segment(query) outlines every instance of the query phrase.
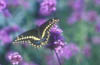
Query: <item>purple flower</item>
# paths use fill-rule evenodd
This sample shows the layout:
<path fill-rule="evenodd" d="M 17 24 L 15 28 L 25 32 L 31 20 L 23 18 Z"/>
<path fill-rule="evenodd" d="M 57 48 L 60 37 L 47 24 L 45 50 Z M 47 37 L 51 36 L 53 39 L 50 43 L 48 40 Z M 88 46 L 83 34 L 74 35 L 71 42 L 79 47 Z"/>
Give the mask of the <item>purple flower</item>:
<path fill-rule="evenodd" d="M 25 7 L 23 8 L 27 8 L 26 9 L 30 7 L 29 4 L 29 2 L 24 1 L 22 5 Z"/>
<path fill-rule="evenodd" d="M 62 31 L 59 27 L 58 29 L 58 26 L 55 25 L 52 29 L 51 27 L 50 34 L 50 40 L 47 46 L 49 48 L 53 50 L 56 50 L 54 49 L 60 46 L 64 46 L 62 44 L 64 43 L 64 39 L 62 35 Z"/>
<path fill-rule="evenodd" d="M 56 54 L 57 53 L 63 54 L 62 53 L 64 52 L 62 50 L 65 45 L 65 43 L 60 40 L 54 42 L 54 44 L 58 47 L 55 47 Z"/>
<path fill-rule="evenodd" d="M 14 7 L 23 6 L 24 8 L 28 8 L 29 6 L 29 2 L 24 0 L 5 0 L 7 4 L 8 7 L 13 6 Z"/>
<path fill-rule="evenodd" d="M 11 32 L 15 32 L 19 30 L 19 27 L 16 25 L 11 27 L 6 27 L 0 30 L 0 41 L 1 39 L 3 43 L 10 43 L 11 41 L 10 34 Z"/>
<path fill-rule="evenodd" d="M 96 11 L 90 11 L 86 13 L 84 14 L 86 14 L 86 18 L 84 18 L 88 21 L 92 22 L 96 21 L 98 16 Z"/>
<path fill-rule="evenodd" d="M 96 32 L 100 32 L 100 16 L 98 16 L 96 21 L 95 28 Z"/>
<path fill-rule="evenodd" d="M 43 1 L 40 5 L 40 14 L 42 15 L 46 15 L 44 16 L 49 15 L 53 12 L 56 11 L 56 0 L 43 0 Z"/>
<path fill-rule="evenodd" d="M 58 32 L 59 34 L 63 32 L 60 28 L 59 29 L 57 25 L 55 25 L 51 28 L 50 32 Z"/>
<path fill-rule="evenodd" d="M 87 57 L 91 56 L 91 46 L 88 44 L 84 46 L 83 50 L 83 54 Z"/>
<path fill-rule="evenodd" d="M 79 51 L 79 49 L 77 45 L 73 43 L 66 44 L 60 41 L 55 43 L 59 45 L 55 48 L 56 53 L 60 56 L 61 59 L 61 57 L 66 59 L 70 59 L 71 57 L 76 55 Z"/>
<path fill-rule="evenodd" d="M 100 5 L 100 0 L 94 0 L 94 2 L 96 5 Z"/>
<path fill-rule="evenodd" d="M 8 6 L 17 6 L 21 3 L 20 2 L 19 0 L 5 0 Z"/>
<path fill-rule="evenodd" d="M 73 10 L 79 12 L 83 11 L 84 7 L 84 0 L 70 0 L 69 3 L 69 4 L 72 8 Z"/>
<path fill-rule="evenodd" d="M 5 30 L 9 35 L 9 33 L 19 31 L 19 27 L 16 25 L 12 26 L 6 27 L 2 30 Z"/>
<path fill-rule="evenodd" d="M 0 0 L 0 12 L 2 12 L 2 10 L 6 8 L 6 2 L 4 0 Z"/>
<path fill-rule="evenodd" d="M 10 17 L 11 15 L 11 14 L 7 8 L 6 10 L 7 4 L 8 3 L 4 0 L 0 0 L 0 12 L 2 12 L 5 17 Z"/>
<path fill-rule="evenodd" d="M 96 32 L 100 32 L 100 23 L 97 23 L 95 26 Z"/>
<path fill-rule="evenodd" d="M 23 59 L 21 55 L 17 52 L 11 52 L 7 54 L 7 57 L 10 62 L 14 65 L 19 64 Z"/>
<path fill-rule="evenodd" d="M 73 12 L 75 13 L 71 13 L 73 14 L 68 18 L 67 23 L 69 24 L 73 24 L 78 21 L 81 20 L 82 16 L 82 14 L 78 12 Z"/>
<path fill-rule="evenodd" d="M 0 30 L 0 41 L 1 39 L 3 43 L 10 43 L 11 41 L 11 39 L 5 30 Z"/>
<path fill-rule="evenodd" d="M 60 29 L 56 26 L 55 26 L 51 29 L 50 34 L 51 32 L 50 37 L 50 41 L 47 46 L 47 48 L 52 49 L 50 50 L 55 50 L 56 53 L 61 57 L 63 57 L 67 59 L 71 58 L 73 56 L 78 53 L 79 49 L 77 45 L 73 43 L 68 44 L 64 42 L 64 39 L 62 35 L 62 30 Z M 57 29 L 58 29 L 58 30 L 57 31 Z"/>
<path fill-rule="evenodd" d="M 82 11 L 84 7 L 84 0 L 77 0 L 74 2 L 73 9 L 75 11 Z"/>
<path fill-rule="evenodd" d="M 100 36 L 96 36 L 92 37 L 92 42 L 95 44 L 100 44 Z"/>
<path fill-rule="evenodd" d="M 69 6 L 71 6 L 73 10 L 73 12 L 69 18 L 67 20 L 68 24 L 74 24 L 76 22 L 81 20 L 83 16 L 84 10 L 84 4 L 85 6 L 84 0 L 70 0 L 69 2 Z"/>
<path fill-rule="evenodd" d="M 77 45 L 73 43 L 70 43 L 68 44 L 62 49 L 63 53 L 61 54 L 59 54 L 67 59 L 71 59 L 70 58 L 75 55 L 79 52 L 79 49 Z"/>
<path fill-rule="evenodd" d="M 3 10 L 3 14 L 6 18 L 11 17 L 11 14 L 8 9 L 4 9 L 6 10 Z"/>

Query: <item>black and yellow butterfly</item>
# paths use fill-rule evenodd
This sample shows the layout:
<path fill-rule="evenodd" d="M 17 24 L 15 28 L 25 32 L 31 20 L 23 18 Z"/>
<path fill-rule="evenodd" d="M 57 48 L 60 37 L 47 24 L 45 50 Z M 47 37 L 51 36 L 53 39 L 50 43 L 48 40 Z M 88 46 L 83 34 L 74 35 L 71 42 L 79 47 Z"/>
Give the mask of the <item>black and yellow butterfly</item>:
<path fill-rule="evenodd" d="M 23 33 L 16 38 L 13 43 L 27 43 L 35 47 L 40 47 L 46 45 L 48 43 L 50 35 L 50 30 L 52 27 L 53 26 L 60 20 L 56 18 L 52 18 L 54 19 L 51 19 L 46 22 L 39 27 L 36 28 Z"/>

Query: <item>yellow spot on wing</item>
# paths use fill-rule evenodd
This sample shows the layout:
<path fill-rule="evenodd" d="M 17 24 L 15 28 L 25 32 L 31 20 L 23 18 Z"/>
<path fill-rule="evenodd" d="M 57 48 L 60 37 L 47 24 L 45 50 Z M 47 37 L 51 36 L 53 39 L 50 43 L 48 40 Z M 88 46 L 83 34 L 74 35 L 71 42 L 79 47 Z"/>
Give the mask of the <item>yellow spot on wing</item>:
<path fill-rule="evenodd" d="M 36 40 L 40 40 L 40 39 L 34 36 L 32 36 L 32 39 Z"/>
<path fill-rule="evenodd" d="M 26 39 L 31 39 L 36 40 L 40 40 L 40 39 L 34 36 L 24 36 L 26 37 L 19 38 L 18 37 L 16 41 L 18 41 Z"/>
<path fill-rule="evenodd" d="M 49 24 L 44 30 L 42 34 L 42 39 L 44 37 L 47 30 L 49 28 L 51 24 Z"/>

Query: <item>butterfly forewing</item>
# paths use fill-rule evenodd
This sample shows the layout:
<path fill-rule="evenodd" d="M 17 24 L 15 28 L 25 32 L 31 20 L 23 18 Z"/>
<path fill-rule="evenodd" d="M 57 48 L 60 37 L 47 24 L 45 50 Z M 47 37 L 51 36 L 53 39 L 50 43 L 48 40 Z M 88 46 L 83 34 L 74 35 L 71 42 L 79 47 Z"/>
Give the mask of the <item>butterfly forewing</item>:
<path fill-rule="evenodd" d="M 49 34 L 46 32 L 50 32 L 50 29 L 60 20 L 56 18 L 52 18 L 54 19 L 51 19 L 46 22 L 42 25 L 40 27 L 41 36 L 42 38 L 46 36 L 45 35 Z"/>

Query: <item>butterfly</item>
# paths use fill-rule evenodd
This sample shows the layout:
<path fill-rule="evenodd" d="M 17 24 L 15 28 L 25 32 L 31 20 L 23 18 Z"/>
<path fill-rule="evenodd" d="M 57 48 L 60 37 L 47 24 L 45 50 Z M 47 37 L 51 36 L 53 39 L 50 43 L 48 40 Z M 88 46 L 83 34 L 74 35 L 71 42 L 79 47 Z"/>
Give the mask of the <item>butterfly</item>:
<path fill-rule="evenodd" d="M 55 18 L 51 19 L 50 19 L 45 22 L 45 23 L 38 27 L 36 27 L 36 28 L 25 32 L 19 35 L 13 42 L 14 44 L 19 43 L 27 43 L 32 46 L 34 47 L 38 47 L 36 48 L 46 45 L 48 43 L 50 35 L 50 30 L 58 21 L 59 23 L 59 19 Z"/>

